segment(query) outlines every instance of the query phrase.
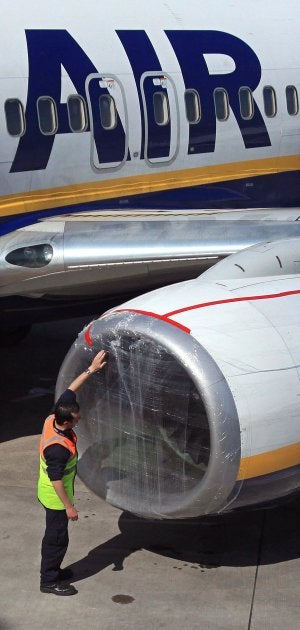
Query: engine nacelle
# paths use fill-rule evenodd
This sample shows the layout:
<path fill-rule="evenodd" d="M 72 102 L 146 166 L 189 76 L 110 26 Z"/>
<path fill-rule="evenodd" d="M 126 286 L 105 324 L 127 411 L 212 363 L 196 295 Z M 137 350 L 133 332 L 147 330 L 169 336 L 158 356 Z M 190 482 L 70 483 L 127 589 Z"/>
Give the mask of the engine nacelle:
<path fill-rule="evenodd" d="M 290 492 L 300 486 L 300 276 L 292 272 L 299 259 L 299 241 L 292 239 L 253 247 L 223 261 L 197 279 L 163 288 L 132 300 L 92 322 L 79 336 L 66 357 L 58 379 L 57 394 L 61 393 L 76 375 L 88 366 L 96 352 L 103 348 L 108 352 L 108 364 L 101 372 L 90 377 L 78 394 L 82 417 L 77 429 L 79 449 L 79 473 L 84 482 L 96 493 L 117 507 L 149 518 L 183 518 L 218 512 L 275 498 Z M 257 262 L 260 257 L 262 275 L 258 276 Z M 264 275 L 264 262 L 269 275 Z"/>

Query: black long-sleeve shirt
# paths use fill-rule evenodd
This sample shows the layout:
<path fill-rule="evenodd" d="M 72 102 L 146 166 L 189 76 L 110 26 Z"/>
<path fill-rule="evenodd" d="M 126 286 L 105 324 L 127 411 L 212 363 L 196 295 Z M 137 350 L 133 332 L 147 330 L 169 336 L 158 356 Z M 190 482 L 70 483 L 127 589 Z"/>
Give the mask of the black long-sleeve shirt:
<path fill-rule="evenodd" d="M 70 457 L 70 451 L 62 445 L 58 444 L 53 445 L 49 446 L 44 450 L 44 455 L 47 466 L 47 472 L 50 480 L 53 481 L 61 480 L 62 479 L 65 467 Z"/>

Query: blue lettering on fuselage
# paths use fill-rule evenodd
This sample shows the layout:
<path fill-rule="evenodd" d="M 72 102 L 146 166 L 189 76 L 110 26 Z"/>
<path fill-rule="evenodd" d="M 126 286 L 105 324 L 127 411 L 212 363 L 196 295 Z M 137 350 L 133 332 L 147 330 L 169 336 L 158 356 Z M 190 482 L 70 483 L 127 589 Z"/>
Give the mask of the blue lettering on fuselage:
<path fill-rule="evenodd" d="M 81 48 L 66 30 L 28 30 L 26 33 L 29 69 L 27 104 L 25 113 L 26 121 L 26 132 L 20 139 L 17 151 L 10 172 L 30 171 L 46 169 L 55 137 L 54 135 L 45 135 L 40 132 L 37 113 L 37 99 L 42 96 L 50 96 L 56 103 L 58 115 L 58 133 L 71 133 L 68 122 L 67 105 L 61 102 L 61 63 L 65 69 L 79 94 L 85 95 L 85 77 L 98 71 Z"/>
<path fill-rule="evenodd" d="M 216 87 L 221 87 L 227 90 L 231 107 L 237 121 L 246 148 L 270 146 L 270 140 L 265 124 L 256 103 L 254 103 L 254 114 L 251 120 L 242 120 L 240 113 L 238 91 L 241 86 L 248 86 L 253 92 L 259 83 L 261 76 L 261 69 L 259 61 L 253 50 L 242 40 L 230 34 L 216 31 L 165 31 L 180 66 L 186 89 L 196 89 L 201 97 L 201 120 L 196 124 L 190 125 L 189 152 L 198 153 L 213 152 L 215 148 L 216 124 L 213 96 Z M 37 99 L 42 96 L 49 96 L 55 101 L 58 114 L 58 134 L 72 133 L 68 122 L 67 105 L 61 102 L 61 66 L 63 66 L 79 95 L 85 96 L 85 81 L 88 76 L 99 72 L 85 52 L 68 31 L 64 30 L 26 30 L 29 68 L 28 91 L 26 109 L 26 132 L 20 139 L 14 160 L 10 172 L 42 170 L 46 168 L 52 151 L 55 135 L 43 135 L 39 128 L 37 112 Z M 144 72 L 160 71 L 161 67 L 156 52 L 145 31 L 116 31 L 133 70 L 140 103 L 140 120 L 142 135 L 140 157 L 143 158 L 145 153 L 145 122 L 140 87 L 140 78 Z M 94 136 L 99 162 L 108 163 L 118 161 L 125 143 L 124 138 L 125 133 L 119 117 L 116 128 L 105 133 L 100 130 Z M 229 74 L 210 75 L 203 55 L 211 53 L 227 54 L 234 60 L 235 70 Z M 152 127 L 149 131 L 148 139 L 154 138 L 153 147 L 147 147 L 149 157 L 158 157 L 167 154 L 170 140 L 170 130 L 159 127 L 161 135 L 156 145 L 157 131 L 154 118 L 151 123 Z M 150 81 L 145 94 L 149 122 L 149 113 L 152 107 L 153 92 Z M 91 104 L 93 116 L 99 111 L 96 102 Z M 99 99 L 99 91 L 95 91 L 95 98 Z M 168 147 L 164 151 L 164 136 Z M 109 143 L 106 136 L 113 133 L 110 137 Z M 157 154 L 158 143 L 160 147 Z"/>
<path fill-rule="evenodd" d="M 215 88 L 223 88 L 227 90 L 230 106 L 235 116 L 242 135 L 245 147 L 252 148 L 271 145 L 266 127 L 257 105 L 254 100 L 254 113 L 250 120 L 243 119 L 240 114 L 239 93 L 239 87 L 246 86 L 254 91 L 258 85 L 261 77 L 261 68 L 259 60 L 254 52 L 247 44 L 237 37 L 223 32 L 213 31 L 168 31 L 166 32 L 180 65 L 186 89 L 196 89 L 201 96 L 201 120 L 196 124 L 190 125 L 189 152 L 198 153 L 215 151 L 216 121 L 213 96 Z M 210 75 L 204 58 L 204 54 L 224 54 L 230 56 L 235 63 L 235 70 L 231 73 Z"/>
<path fill-rule="evenodd" d="M 96 68 L 79 45 L 67 31 L 61 30 L 27 30 L 26 32 L 29 66 L 28 95 L 25 115 L 26 119 L 26 132 L 20 139 L 17 151 L 10 172 L 30 171 L 46 169 L 56 135 L 43 135 L 39 128 L 37 110 L 37 101 L 40 96 L 47 96 L 52 98 L 56 103 L 58 119 L 58 134 L 72 133 L 69 124 L 66 103 L 61 103 L 61 65 L 63 66 L 74 85 L 78 94 L 85 96 L 85 81 L 87 76 L 97 72 Z M 98 125 L 94 138 L 99 161 L 103 161 L 103 147 L 107 146 L 106 162 L 118 161 L 120 151 L 125 145 L 125 135 L 118 115 L 115 129 L 109 132 Z M 109 93 L 106 89 L 100 89 L 99 85 L 97 90 L 93 87 L 90 94 L 91 106 L 95 109 L 99 113 L 99 98 L 101 93 Z M 110 133 L 110 141 L 107 142 L 107 133 Z"/>

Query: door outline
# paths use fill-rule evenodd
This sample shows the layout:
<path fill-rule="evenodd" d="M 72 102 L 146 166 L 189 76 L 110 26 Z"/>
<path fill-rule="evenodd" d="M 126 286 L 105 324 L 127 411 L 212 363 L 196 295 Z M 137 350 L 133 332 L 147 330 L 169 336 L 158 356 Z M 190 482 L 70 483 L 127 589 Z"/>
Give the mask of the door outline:
<path fill-rule="evenodd" d="M 124 88 L 119 78 L 115 74 L 104 72 L 102 73 L 92 73 L 86 77 L 85 86 L 85 91 L 87 100 L 90 129 L 91 138 L 90 149 L 90 161 L 91 167 L 96 173 L 103 172 L 114 172 L 122 168 L 122 167 L 127 160 L 129 144 L 128 131 L 129 128 L 128 123 L 128 116 L 127 105 Z M 124 112 L 124 125 L 123 129 L 125 136 L 124 156 L 120 163 L 114 166 L 97 166 L 94 159 L 95 153 L 95 146 L 94 123 L 93 109 L 90 95 L 89 86 L 92 80 L 106 81 L 110 79 L 115 81 L 120 88 Z M 109 90 L 107 94 L 110 94 Z M 119 117 L 121 121 L 120 114 Z"/>
<path fill-rule="evenodd" d="M 171 164 L 176 160 L 179 150 L 180 128 L 180 120 L 178 98 L 175 83 L 170 75 L 162 70 L 154 71 L 145 72 L 141 75 L 140 82 L 140 88 L 142 99 L 144 115 L 145 127 L 144 156 L 145 161 L 149 167 L 153 168 L 158 166 L 159 167 Z M 175 113 L 176 117 L 175 122 L 176 126 L 175 137 L 175 142 L 176 144 L 174 154 L 168 159 L 163 159 L 156 162 L 151 161 L 148 157 L 148 142 L 149 136 L 148 113 L 146 100 L 144 90 L 144 80 L 149 77 L 166 78 L 170 83 L 172 87 L 175 105 Z M 172 136 L 172 113 L 170 110 L 171 134 Z M 170 151 L 171 149 L 171 141 L 170 143 Z"/>

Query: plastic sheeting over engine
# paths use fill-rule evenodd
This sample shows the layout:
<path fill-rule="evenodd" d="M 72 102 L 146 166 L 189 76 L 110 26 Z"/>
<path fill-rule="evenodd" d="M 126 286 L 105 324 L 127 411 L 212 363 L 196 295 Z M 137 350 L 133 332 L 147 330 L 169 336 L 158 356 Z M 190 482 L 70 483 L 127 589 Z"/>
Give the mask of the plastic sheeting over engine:
<path fill-rule="evenodd" d="M 95 353 L 104 348 L 108 354 L 107 366 L 99 373 L 92 375 L 79 392 L 77 397 L 81 408 L 81 417 L 77 430 L 80 457 L 78 471 L 84 482 L 96 493 L 116 506 L 146 517 L 159 518 L 180 518 L 194 516 L 216 510 L 223 504 L 234 484 L 239 463 L 239 430 L 234 403 L 225 381 L 213 360 L 194 339 L 180 330 L 161 321 L 130 313 L 114 313 L 96 321 L 80 335 L 64 361 L 58 383 L 58 392 L 62 391 L 76 375 L 88 366 Z"/>

